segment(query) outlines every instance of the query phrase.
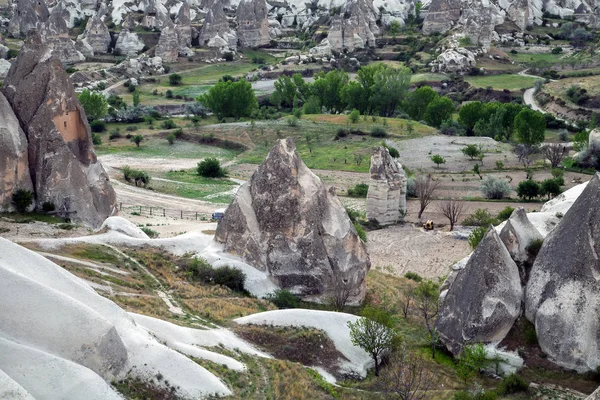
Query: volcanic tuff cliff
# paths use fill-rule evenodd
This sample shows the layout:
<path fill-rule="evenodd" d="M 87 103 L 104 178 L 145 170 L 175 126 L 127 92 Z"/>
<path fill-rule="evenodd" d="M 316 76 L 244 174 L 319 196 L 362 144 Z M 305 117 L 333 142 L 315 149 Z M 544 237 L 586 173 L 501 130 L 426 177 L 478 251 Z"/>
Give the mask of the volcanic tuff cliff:
<path fill-rule="evenodd" d="M 27 145 L 28 173 L 31 178 L 38 208 L 47 201 L 53 203 L 58 210 L 68 212 L 73 220 L 97 227 L 115 210 L 116 197 L 107 175 L 102 166 L 97 160 L 93 148 L 90 129 L 84 111 L 79 102 L 62 64 L 51 52 L 49 46 L 43 42 L 39 34 L 31 33 L 4 81 L 2 92 L 12 109 L 3 111 L 10 117 L 11 110 L 18 119 L 22 132 L 9 122 L 7 131 L 14 143 L 22 143 L 24 133 Z M 15 163 L 15 176 L 21 177 L 24 161 L 21 145 L 0 148 L 1 158 L 20 160 Z M 3 187 L 6 192 L 27 187 L 27 182 L 18 178 L 12 187 Z M 8 197 L 5 192 L 0 195 L 0 199 Z"/>

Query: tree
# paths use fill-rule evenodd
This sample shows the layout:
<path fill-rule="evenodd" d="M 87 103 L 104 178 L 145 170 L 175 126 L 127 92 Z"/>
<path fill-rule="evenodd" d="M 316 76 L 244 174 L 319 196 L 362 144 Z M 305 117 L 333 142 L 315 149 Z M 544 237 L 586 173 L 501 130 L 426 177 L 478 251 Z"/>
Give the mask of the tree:
<path fill-rule="evenodd" d="M 136 89 L 133 93 L 133 103 L 134 107 L 137 107 L 139 105 L 140 101 L 140 94 L 137 88 Z"/>
<path fill-rule="evenodd" d="M 434 100 L 428 105 L 426 110 L 425 117 L 426 121 L 431 125 L 435 127 L 440 127 L 441 123 L 446 120 L 450 119 L 455 110 L 454 104 L 450 98 L 444 96 L 438 98 Z"/>
<path fill-rule="evenodd" d="M 441 164 L 445 164 L 446 162 L 445 158 L 444 158 L 440 155 L 436 154 L 431 157 L 432 162 L 433 162 L 437 165 L 438 169 Z"/>
<path fill-rule="evenodd" d="M 169 75 L 169 84 L 172 86 L 176 86 L 181 84 L 182 80 L 182 76 L 176 73 L 172 73 L 174 74 Z"/>
<path fill-rule="evenodd" d="M 561 193 L 560 185 L 556 179 L 546 179 L 541 183 L 540 188 L 540 196 L 548 195 L 548 199 L 549 201 L 552 197 L 556 196 Z"/>
<path fill-rule="evenodd" d="M 408 97 L 403 107 L 406 112 L 412 119 L 417 121 L 424 120 L 427 109 L 430 103 L 431 103 L 439 97 L 438 93 L 429 86 L 423 86 L 408 94 Z"/>
<path fill-rule="evenodd" d="M 348 284 L 344 283 L 342 279 L 336 279 L 333 285 L 331 293 L 327 300 L 329 304 L 335 312 L 336 311 L 341 312 L 346 304 L 350 295 L 350 287 Z"/>
<path fill-rule="evenodd" d="M 428 177 L 420 176 L 415 180 L 415 189 L 417 197 L 420 203 L 420 209 L 417 217 L 421 220 L 422 214 L 427 207 L 433 199 L 433 195 L 439 185 L 439 181 L 434 181 L 430 175 L 426 176 Z"/>
<path fill-rule="evenodd" d="M 475 144 L 471 144 L 461 149 L 464 155 L 470 157 L 470 160 L 472 160 L 479 155 L 479 148 Z"/>
<path fill-rule="evenodd" d="M 410 283 L 408 286 L 404 287 L 401 291 L 400 305 L 403 315 L 405 319 L 407 318 L 411 303 L 414 300 L 415 290 L 414 284 Z"/>
<path fill-rule="evenodd" d="M 232 117 L 236 119 L 243 117 L 249 117 L 254 110 L 258 107 L 257 99 L 251 84 L 242 79 L 236 82 L 221 79 L 205 94 L 199 97 L 197 100 L 214 112 L 220 120 L 226 117 Z"/>
<path fill-rule="evenodd" d="M 473 172 L 479 176 L 480 180 L 483 179 L 479 165 L 480 164 L 475 164 L 473 168 Z"/>
<path fill-rule="evenodd" d="M 459 116 L 458 121 L 466 127 L 468 135 L 472 135 L 475 124 L 484 117 L 484 106 L 482 102 L 478 101 L 473 101 L 462 106 L 459 110 Z"/>
<path fill-rule="evenodd" d="M 349 77 L 346 72 L 338 70 L 334 70 L 327 73 L 321 72 L 315 75 L 315 80 L 311 88 L 312 94 L 319 99 L 321 105 L 323 106 L 332 113 L 336 114 L 342 112 L 346 107 L 346 103 L 342 97 L 342 89 L 349 83 Z"/>
<path fill-rule="evenodd" d="M 141 134 L 134 135 L 136 136 L 131 137 L 130 141 L 136 144 L 136 147 L 139 147 L 141 142 L 145 139 L 144 138 Z"/>
<path fill-rule="evenodd" d="M 176 137 L 174 133 L 170 133 L 170 134 L 166 136 L 167 142 L 168 140 L 169 145 L 173 145 L 175 143 Z"/>
<path fill-rule="evenodd" d="M 372 87 L 372 94 L 369 100 L 373 106 L 373 110 L 378 112 L 380 116 L 391 117 L 402 102 L 406 98 L 410 84 L 412 73 L 410 69 L 406 67 L 394 68 L 386 66 L 374 74 L 374 83 Z"/>
<path fill-rule="evenodd" d="M 450 225 L 450 231 L 452 231 L 455 225 L 463 211 L 464 207 L 464 203 L 453 199 L 449 199 L 451 200 L 446 200 L 441 202 L 439 207 L 441 212 L 445 217 L 449 219 Z"/>
<path fill-rule="evenodd" d="M 361 312 L 362 317 L 353 322 L 349 320 L 348 325 L 350 329 L 350 337 L 352 344 L 361 348 L 371 355 L 374 361 L 375 367 L 375 375 L 379 377 L 380 356 L 392 350 L 398 339 L 398 335 L 394 328 L 394 322 L 390 314 L 384 310 L 368 306 Z"/>
<path fill-rule="evenodd" d="M 511 192 L 508 182 L 504 180 L 497 178 L 493 176 L 488 176 L 482 183 L 480 189 L 484 196 L 488 199 L 502 199 L 509 196 Z"/>
<path fill-rule="evenodd" d="M 530 179 L 519 182 L 517 189 L 517 194 L 519 198 L 530 200 L 538 196 L 540 191 L 540 187 L 538 183 Z"/>
<path fill-rule="evenodd" d="M 34 199 L 34 195 L 31 191 L 24 189 L 18 189 L 13 193 L 12 198 L 13 203 L 17 212 L 22 214 L 26 212 L 29 207 L 33 204 Z"/>
<path fill-rule="evenodd" d="M 208 157 L 198 163 L 197 168 L 197 172 L 201 177 L 210 178 L 219 178 L 223 177 L 227 175 L 227 171 L 221 167 L 219 160 L 213 157 Z"/>
<path fill-rule="evenodd" d="M 557 143 L 549 144 L 543 147 L 543 151 L 546 158 L 550 161 L 552 168 L 555 168 L 559 166 L 567 151 L 565 146 Z"/>
<path fill-rule="evenodd" d="M 106 98 L 102 93 L 96 92 L 92 92 L 87 89 L 78 95 L 79 101 L 85 111 L 87 117 L 91 120 L 95 120 L 103 118 L 107 114 L 108 110 L 108 102 Z"/>
<path fill-rule="evenodd" d="M 492 362 L 487 359 L 487 353 L 482 343 L 479 343 L 475 345 L 468 345 L 464 346 L 460 354 L 456 370 L 458 375 L 464 382 L 466 384 L 473 375 L 480 372 Z"/>
<path fill-rule="evenodd" d="M 437 340 L 437 331 L 435 325 L 435 320 L 439 311 L 439 285 L 431 280 L 421 281 L 415 290 L 415 305 L 421 316 L 424 320 L 425 324 L 430 336 L 431 344 L 432 358 L 435 358 L 435 347 Z"/>
<path fill-rule="evenodd" d="M 354 109 L 349 115 L 349 119 L 351 123 L 357 123 L 360 118 L 360 112 L 356 109 Z"/>
<path fill-rule="evenodd" d="M 381 378 L 376 384 L 377 389 L 382 392 L 392 395 L 403 400 L 420 400 L 425 398 L 428 390 L 433 386 L 433 377 L 426 367 L 422 359 L 414 353 L 408 351 L 404 343 L 398 351 L 393 352 L 390 357 L 388 363 L 388 367 L 382 371 Z"/>
<path fill-rule="evenodd" d="M 537 111 L 532 110 L 528 108 L 525 108 L 517 114 L 514 121 L 515 132 L 517 140 L 522 144 L 532 146 L 537 145 L 544 141 L 546 125 L 546 121 L 543 114 Z"/>
<path fill-rule="evenodd" d="M 395 38 L 400 32 L 402 27 L 398 20 L 393 20 L 390 24 L 388 30 L 388 34 Z"/>
<path fill-rule="evenodd" d="M 275 90 L 272 96 L 277 97 L 276 103 L 279 103 L 285 107 L 292 108 L 295 101 L 304 102 L 308 94 L 309 88 L 303 77 L 298 73 L 291 77 L 285 75 L 281 75 L 274 84 Z"/>

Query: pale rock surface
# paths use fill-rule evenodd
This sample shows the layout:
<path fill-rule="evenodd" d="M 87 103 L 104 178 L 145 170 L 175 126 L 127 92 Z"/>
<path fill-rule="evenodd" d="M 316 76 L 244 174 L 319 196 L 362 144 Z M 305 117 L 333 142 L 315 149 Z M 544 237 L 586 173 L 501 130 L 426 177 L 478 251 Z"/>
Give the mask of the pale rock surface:
<path fill-rule="evenodd" d="M 319 301 L 329 296 L 339 287 L 350 291 L 349 302 L 356 304 L 363 301 L 366 289 L 365 278 L 370 266 L 370 262 L 366 247 L 359 237 L 344 208 L 331 187 L 328 191 L 319 178 L 307 168 L 298 155 L 293 140 L 288 138 L 278 141 L 263 162 L 248 181 L 241 186 L 217 228 L 214 240 L 224 244 L 225 251 L 238 255 L 251 265 L 270 276 L 281 288 L 291 290 L 308 300 Z"/>
<path fill-rule="evenodd" d="M 323 58 L 327 58 L 331 57 L 332 53 L 332 47 L 328 39 L 323 39 L 320 44 L 310 49 L 309 50 L 309 55 L 316 57 Z"/>
<path fill-rule="evenodd" d="M 339 14 L 333 17 L 327 38 L 333 49 L 337 51 L 347 50 L 351 52 L 357 50 L 369 47 L 375 47 L 375 36 L 379 34 L 380 30 L 377 24 L 377 19 L 378 11 L 370 0 L 349 0 L 343 7 Z M 346 14 L 350 17 L 345 18 Z"/>
<path fill-rule="evenodd" d="M 371 158 L 369 189 L 367 195 L 366 208 L 367 220 L 377 220 L 380 225 L 388 225 L 397 223 L 403 219 L 403 213 L 406 209 L 407 179 L 399 162 L 390 156 L 388 149 L 382 146 L 378 146 L 375 150 Z"/>
<path fill-rule="evenodd" d="M 116 42 L 115 49 L 123 55 L 135 57 L 138 53 L 142 51 L 144 47 L 144 43 L 141 41 L 136 33 L 132 32 L 128 29 L 123 29 L 119 34 Z"/>
<path fill-rule="evenodd" d="M 595 129 L 590 132 L 589 137 L 589 147 L 591 148 L 600 149 L 600 129 Z"/>
<path fill-rule="evenodd" d="M 455 280 L 448 290 L 443 302 L 436 325 L 442 342 L 455 356 L 460 353 L 464 345 L 474 343 L 497 344 L 505 337 L 520 314 L 523 295 L 518 268 L 494 229 L 490 229 L 469 259 L 465 268 L 459 271 Z"/>
<path fill-rule="evenodd" d="M 150 57 L 146 55 L 142 55 L 137 58 L 128 58 L 122 62 L 115 66 L 110 68 L 110 71 L 114 73 L 123 75 L 130 78 L 134 78 L 149 75 L 160 75 L 165 73 L 162 60 L 160 57 Z"/>
<path fill-rule="evenodd" d="M 111 36 L 109 31 L 103 20 L 104 10 L 99 10 L 88 22 L 84 33 L 81 38 L 78 38 L 78 43 L 85 40 L 95 54 L 107 53 L 111 43 Z"/>
<path fill-rule="evenodd" d="M 560 223 L 546 238 L 532 268 L 526 290 L 525 315 L 535 326 L 540 347 L 552 361 L 565 368 L 574 369 L 581 372 L 595 369 L 600 363 L 600 328 L 597 317 L 600 306 L 600 240 L 600 176 L 596 174 L 562 219 Z"/>
<path fill-rule="evenodd" d="M 100 230 L 105 230 L 103 229 L 119 232 L 133 238 L 142 239 L 149 239 L 146 233 L 141 230 L 140 228 L 123 217 L 114 216 L 106 219 L 100 228 Z"/>
<path fill-rule="evenodd" d="M 6 75 L 10 69 L 11 65 L 11 63 L 5 59 L 0 59 L 0 78 L 2 78 L 2 79 L 6 77 Z"/>
<path fill-rule="evenodd" d="M 191 12 L 189 2 L 186 0 L 184 0 L 181 6 L 178 11 L 175 28 L 177 33 L 177 37 L 179 49 L 179 54 L 182 56 L 186 56 L 193 55 L 193 50 L 191 50 L 192 42 Z"/>
<path fill-rule="evenodd" d="M 597 389 L 584 400 L 600 400 L 600 387 Z"/>
<path fill-rule="evenodd" d="M 28 0 L 18 0 L 8 27 L 8 32 L 12 37 L 17 38 L 25 37 L 31 29 L 40 29 L 49 18 L 50 14 L 45 0 L 34 1 Z"/>
<path fill-rule="evenodd" d="M 542 236 L 529 220 L 526 212 L 524 208 L 518 207 L 512 214 L 500 232 L 499 236 L 509 252 L 514 261 L 520 263 L 531 261 L 531 256 L 527 250 L 527 246 L 536 240 L 543 240 Z"/>
<path fill-rule="evenodd" d="M 52 50 L 53 55 L 60 59 L 64 63 L 74 63 L 84 61 L 85 57 L 76 48 L 75 42 L 70 39 L 68 27 L 65 20 L 68 19 L 68 14 L 62 6 L 62 1 L 54 7 L 48 19 L 41 28 L 40 33 L 43 41 L 47 43 Z"/>
<path fill-rule="evenodd" d="M 35 400 L 34 397 L 15 381 L 8 376 L 0 368 L 0 399 L 25 400 Z"/>
<path fill-rule="evenodd" d="M 141 25 L 148 28 L 161 30 L 170 24 L 172 24 L 172 21 L 170 17 L 169 12 L 161 0 L 142 0 L 142 7 L 145 12 L 145 15 L 142 20 Z"/>
<path fill-rule="evenodd" d="M 432 72 L 451 73 L 468 73 L 476 64 L 475 54 L 466 48 L 458 47 L 460 48 L 451 48 L 446 50 L 439 55 L 433 64 Z"/>
<path fill-rule="evenodd" d="M 265 0 L 241 0 L 238 5 L 236 13 L 237 25 L 237 34 L 241 47 L 254 48 L 267 45 L 270 41 L 268 15 L 268 8 Z"/>
<path fill-rule="evenodd" d="M 222 48 L 227 47 L 235 49 L 237 45 L 237 35 L 235 30 L 231 29 L 227 18 L 224 11 L 222 0 L 213 0 L 204 19 L 204 23 L 200 32 L 199 37 L 200 44 L 212 47 Z"/>
<path fill-rule="evenodd" d="M 38 208 L 45 202 L 53 202 L 57 210 L 63 210 L 71 213 L 71 219 L 96 228 L 116 210 L 116 195 L 102 166 L 97 160 L 93 147 L 90 128 L 83 108 L 80 104 L 61 62 L 53 56 L 50 48 L 42 42 L 38 33 L 31 33 L 4 81 L 2 92 L 10 104 L 24 130 L 28 143 L 29 173 L 33 181 L 36 200 Z"/>
<path fill-rule="evenodd" d="M 164 26 L 161 32 L 160 36 L 159 41 L 155 49 L 155 56 L 161 58 L 163 62 L 169 63 L 173 63 L 177 62 L 178 57 L 179 53 L 179 45 L 177 31 L 175 28 L 174 24 L 170 23 Z"/>

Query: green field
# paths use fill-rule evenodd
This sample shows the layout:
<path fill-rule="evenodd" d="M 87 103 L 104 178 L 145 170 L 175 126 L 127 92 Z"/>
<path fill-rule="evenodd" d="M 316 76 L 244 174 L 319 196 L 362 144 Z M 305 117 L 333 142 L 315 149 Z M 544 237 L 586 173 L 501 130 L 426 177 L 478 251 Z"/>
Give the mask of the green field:
<path fill-rule="evenodd" d="M 193 199 L 197 199 L 215 203 L 229 203 L 233 198 L 233 194 L 228 192 L 236 186 L 236 183 L 226 179 L 217 179 L 203 178 L 197 175 L 194 169 L 189 171 L 173 171 L 152 173 L 157 177 L 170 180 L 155 179 L 151 180 L 150 187 L 157 192 Z"/>
<path fill-rule="evenodd" d="M 473 76 L 465 77 L 465 81 L 476 87 L 484 88 L 491 87 L 494 89 L 499 90 L 507 89 L 512 91 L 532 87 L 538 79 L 532 77 L 522 76 L 515 74 L 501 74 L 503 75 L 479 76 Z"/>
<path fill-rule="evenodd" d="M 564 56 L 563 54 L 541 53 L 519 53 L 515 54 L 509 54 L 510 58 L 519 63 L 529 64 L 538 62 L 542 61 L 552 63 L 558 62 Z"/>
<path fill-rule="evenodd" d="M 441 81 L 449 78 L 448 77 L 448 76 L 443 74 L 435 73 L 420 73 L 416 74 L 413 74 L 411 78 L 411 83 L 423 82 L 430 81 Z"/>

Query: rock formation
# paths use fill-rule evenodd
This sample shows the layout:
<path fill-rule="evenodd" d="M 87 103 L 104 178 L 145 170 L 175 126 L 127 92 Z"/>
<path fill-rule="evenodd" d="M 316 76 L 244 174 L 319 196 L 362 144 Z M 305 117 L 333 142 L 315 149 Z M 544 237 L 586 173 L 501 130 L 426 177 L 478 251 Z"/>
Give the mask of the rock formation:
<path fill-rule="evenodd" d="M 365 244 L 359 238 L 353 225 L 333 189 L 326 189 L 320 179 L 309 170 L 299 157 L 293 140 L 288 138 L 277 142 L 263 163 L 254 173 L 249 181 L 242 185 L 218 226 L 215 237 L 216 241 L 224 244 L 225 250 L 241 257 L 252 266 L 268 274 L 281 288 L 290 290 L 309 300 L 322 300 L 339 291 L 349 291 L 349 302 L 358 303 L 365 297 L 365 277 L 371 265 Z"/>
<path fill-rule="evenodd" d="M 443 33 L 452 28 L 459 19 L 461 14 L 462 0 L 433 0 L 430 4 L 429 9 L 423 23 L 423 34 L 429 34 L 437 32 Z"/>
<path fill-rule="evenodd" d="M 516 263 L 523 263 L 531 261 L 532 255 L 528 252 L 527 247 L 533 242 L 537 240 L 543 240 L 542 236 L 529 220 L 526 212 L 523 207 L 518 207 L 512 214 L 500 233 L 500 237 L 512 258 Z"/>
<path fill-rule="evenodd" d="M 62 64 L 55 56 L 49 57 L 49 46 L 42 42 L 40 35 L 34 32 L 30 34 L 17 59 L 11 68 L 4 82 L 2 90 L 18 119 L 27 139 L 29 166 L 29 174 L 32 180 L 38 207 L 45 202 L 53 202 L 57 210 L 68 212 L 73 220 L 97 227 L 115 211 L 116 197 L 106 173 L 94 154 L 89 126 L 84 111 L 79 102 Z M 18 131 L 13 131 L 12 135 L 16 140 L 20 137 Z"/>
<path fill-rule="evenodd" d="M 367 196 L 366 211 L 368 220 L 377 220 L 380 225 L 385 225 L 394 224 L 402 220 L 406 207 L 407 180 L 401 165 L 395 159 L 391 157 L 387 148 L 380 146 L 375 151 L 371 158 L 369 189 Z"/>
<path fill-rule="evenodd" d="M 44 23 L 48 20 L 50 14 L 45 0 L 31 1 L 33 0 L 17 0 L 13 16 L 10 21 L 8 28 L 8 33 L 13 37 L 18 38 L 26 36 L 29 30 L 40 29 Z"/>
<path fill-rule="evenodd" d="M 192 44 L 191 11 L 190 6 L 187 0 L 185 0 L 179 9 L 178 14 L 176 20 L 176 24 L 175 28 L 177 33 L 177 37 L 179 49 L 179 56 L 192 56 L 194 53 L 191 48 Z"/>
<path fill-rule="evenodd" d="M 600 400 L 600 387 L 594 391 L 590 396 L 586 397 L 586 399 L 584 400 Z"/>
<path fill-rule="evenodd" d="M 351 52 L 360 49 L 371 47 L 375 47 L 375 35 L 379 34 L 379 28 L 377 25 L 377 11 L 371 1 L 365 0 L 349 0 L 342 8 L 339 14 L 333 17 L 329 31 L 328 39 L 333 49 L 337 51 L 347 50 Z"/>
<path fill-rule="evenodd" d="M 563 367 L 580 371 L 594 370 L 600 363 L 600 327 L 598 323 L 598 312 L 600 305 L 600 176 L 596 174 L 563 217 L 561 222 L 546 238 L 532 268 L 526 290 L 525 312 L 527 317 L 535 326 L 539 345 L 552 361 Z"/>
<path fill-rule="evenodd" d="M 237 25 L 237 34 L 239 42 L 242 47 L 254 48 L 267 45 L 270 41 L 268 15 L 267 5 L 265 0 L 241 0 L 236 11 Z"/>
<path fill-rule="evenodd" d="M 129 58 L 109 69 L 110 72 L 120 75 L 123 75 L 129 78 L 138 78 L 144 75 L 160 75 L 165 73 L 161 57 L 148 57 L 147 55 L 143 55 L 137 58 Z"/>
<path fill-rule="evenodd" d="M 84 48 L 90 47 L 92 51 L 92 54 L 107 53 L 109 50 L 111 42 L 111 36 L 109 31 L 102 18 L 103 16 L 103 12 L 99 11 L 88 21 L 84 34 L 77 41 L 78 45 Z M 79 44 L 83 42 L 84 44 Z"/>
<path fill-rule="evenodd" d="M 523 294 L 518 268 L 496 232 L 492 227 L 477 247 L 464 268 L 460 270 L 446 295 L 436 324 L 442 341 L 455 356 L 460 353 L 464 345 L 474 343 L 497 344 L 505 337 L 520 314 Z"/>
<path fill-rule="evenodd" d="M 433 64 L 432 69 L 433 72 L 458 73 L 464 74 L 470 72 L 473 67 L 476 66 L 476 59 L 474 53 L 464 48 L 456 48 L 448 49 L 439 55 Z"/>
<path fill-rule="evenodd" d="M 139 38 L 137 34 L 129 30 L 124 28 L 120 32 L 116 42 L 115 49 L 119 54 L 129 56 L 136 56 L 139 52 L 143 50 L 145 45 Z"/>
<path fill-rule="evenodd" d="M 84 61 L 85 57 L 76 49 L 75 42 L 69 38 L 69 30 L 66 21 L 69 14 L 65 15 L 65 11 L 62 7 L 62 3 L 59 3 L 52 11 L 48 19 L 41 29 L 41 37 L 49 46 L 52 50 L 53 55 L 60 59 L 64 63 L 72 63 Z"/>
<path fill-rule="evenodd" d="M 155 49 L 155 56 L 161 58 L 164 62 L 169 63 L 173 63 L 177 62 L 179 51 L 179 44 L 178 39 L 177 32 L 172 22 L 163 27 L 160 36 L 159 41 Z"/>
<path fill-rule="evenodd" d="M 235 31 L 229 27 L 229 23 L 225 14 L 221 0 L 214 0 L 208 10 L 208 12 L 205 17 L 203 26 L 199 36 L 199 41 L 201 45 L 205 45 L 211 47 L 227 47 L 232 49 L 236 49 L 238 37 Z"/>
<path fill-rule="evenodd" d="M 590 132 L 589 137 L 589 147 L 592 148 L 599 149 L 600 151 L 600 129 L 595 129 Z"/>
<path fill-rule="evenodd" d="M 160 0 L 142 0 L 144 9 L 146 13 L 142 20 L 141 25 L 153 29 L 157 29 L 161 30 L 169 24 L 172 23 L 169 13 L 165 6 Z"/>

